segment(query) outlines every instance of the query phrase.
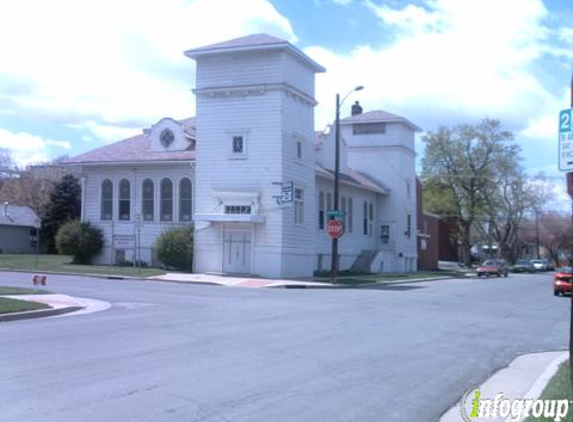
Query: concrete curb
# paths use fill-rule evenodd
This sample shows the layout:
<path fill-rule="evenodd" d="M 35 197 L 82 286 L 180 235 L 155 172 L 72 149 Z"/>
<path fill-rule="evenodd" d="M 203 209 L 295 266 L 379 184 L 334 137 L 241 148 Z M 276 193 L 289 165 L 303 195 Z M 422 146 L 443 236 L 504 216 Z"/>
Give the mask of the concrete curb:
<path fill-rule="evenodd" d="M 54 316 L 61 315 L 77 311 L 84 309 L 84 306 L 72 306 L 68 307 L 54 309 L 46 309 L 30 311 L 18 312 L 11 313 L 5 314 L 0 314 L 0 322 L 4 322 L 22 320 L 44 317 Z"/>
<path fill-rule="evenodd" d="M 149 280 L 149 277 L 139 276 L 126 276 L 110 274 L 101 274 L 85 273 L 63 272 L 52 271 L 48 270 L 46 271 L 38 269 L 39 270 L 31 269 L 25 269 L 2 268 L 0 266 L 0 271 L 5 272 L 27 273 L 32 274 L 45 274 L 56 275 L 79 276 L 84 276 L 94 278 L 108 279 L 117 280 Z"/>
<path fill-rule="evenodd" d="M 492 398 L 501 392 L 507 399 L 538 399 L 546 386 L 556 372 L 560 363 L 568 357 L 568 352 L 560 350 L 551 352 L 539 352 L 527 353 L 516 356 L 508 365 L 496 370 L 483 382 L 479 386 L 475 385 L 474 388 L 480 387 L 482 398 Z M 461 422 L 462 418 L 460 412 L 460 400 L 458 399 L 452 406 L 441 415 L 438 422 Z M 519 422 L 510 417 L 492 416 L 490 420 L 494 422 Z M 467 397 L 463 396 L 462 400 Z"/>
<path fill-rule="evenodd" d="M 125 276 L 109 274 L 76 273 L 70 272 L 42 271 L 24 270 L 18 269 L 0 268 L 0 271 L 32 274 L 37 273 L 54 275 L 75 276 L 82 276 L 110 280 L 128 280 L 141 281 L 162 282 L 186 284 L 231 287 L 223 283 L 200 281 L 189 281 L 164 279 L 154 278 L 158 276 L 141 277 L 135 276 Z M 410 280 L 400 280 L 385 282 L 364 283 L 353 285 L 346 285 L 342 284 L 332 285 L 318 285 L 284 284 L 264 286 L 264 288 L 306 289 L 352 289 L 368 287 L 402 284 L 418 283 L 432 281 L 438 281 L 450 279 L 474 278 L 470 275 L 464 275 L 459 277 L 453 276 L 448 276 L 427 278 Z"/>
<path fill-rule="evenodd" d="M 546 387 L 553 377 L 557 372 L 561 364 L 568 359 L 569 355 L 566 351 L 561 356 L 557 357 L 545 370 L 538 378 L 533 385 L 527 392 L 523 397 L 530 399 L 538 399 L 541 395 Z M 509 417 L 503 422 L 520 422 L 526 419 L 522 418 L 517 421 Z"/>

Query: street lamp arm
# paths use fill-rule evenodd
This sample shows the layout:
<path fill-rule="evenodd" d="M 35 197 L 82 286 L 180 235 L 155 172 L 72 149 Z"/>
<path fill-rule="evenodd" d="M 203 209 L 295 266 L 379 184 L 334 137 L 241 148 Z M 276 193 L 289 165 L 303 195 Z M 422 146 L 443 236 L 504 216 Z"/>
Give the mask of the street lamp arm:
<path fill-rule="evenodd" d="M 362 90 L 365 87 L 361 86 L 357 86 L 346 94 L 340 102 L 338 106 L 340 108 L 344 102 L 353 92 Z"/>

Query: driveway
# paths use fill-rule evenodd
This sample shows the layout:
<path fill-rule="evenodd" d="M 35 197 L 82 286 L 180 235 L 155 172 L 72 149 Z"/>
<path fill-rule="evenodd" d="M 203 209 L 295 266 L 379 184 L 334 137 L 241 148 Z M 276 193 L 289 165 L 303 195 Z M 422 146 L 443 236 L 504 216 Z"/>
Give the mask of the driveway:
<path fill-rule="evenodd" d="M 139 421 L 232 422 L 307 421 L 433 422 L 457 400 L 469 386 L 479 384 L 519 354 L 537 351 L 564 350 L 568 342 L 569 300 L 552 296 L 551 274 L 539 275 L 512 275 L 507 279 L 468 279 L 421 283 L 373 289 L 330 289 L 324 290 L 244 289 L 141 281 L 92 279 L 83 277 L 50 276 L 47 288 L 55 292 L 112 302 L 111 310 L 85 315 L 0 323 L 0 419 L 8 421 Z M 32 276 L 20 273 L 0 273 L 0 285 L 28 286 Z"/>

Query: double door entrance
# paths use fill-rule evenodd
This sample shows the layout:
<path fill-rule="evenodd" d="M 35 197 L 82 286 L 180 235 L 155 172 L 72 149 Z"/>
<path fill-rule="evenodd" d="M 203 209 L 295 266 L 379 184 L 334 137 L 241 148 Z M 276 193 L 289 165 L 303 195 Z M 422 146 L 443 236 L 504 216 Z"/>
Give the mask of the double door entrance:
<path fill-rule="evenodd" d="M 223 247 L 223 271 L 227 273 L 247 274 L 251 273 L 251 253 L 252 246 L 250 229 L 229 229 L 225 228 L 224 232 Z"/>

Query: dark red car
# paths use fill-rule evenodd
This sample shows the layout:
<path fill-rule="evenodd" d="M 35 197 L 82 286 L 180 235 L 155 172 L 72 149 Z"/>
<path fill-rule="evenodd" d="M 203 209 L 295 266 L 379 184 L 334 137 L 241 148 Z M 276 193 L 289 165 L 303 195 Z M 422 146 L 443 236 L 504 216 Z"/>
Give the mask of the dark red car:
<path fill-rule="evenodd" d="M 561 296 L 572 292 L 573 280 L 573 269 L 570 267 L 562 267 L 556 269 L 554 276 L 554 296 Z"/>
<path fill-rule="evenodd" d="M 477 277 L 493 275 L 499 277 L 503 276 L 508 277 L 509 268 L 505 260 L 501 259 L 488 259 L 481 264 L 477 269 Z"/>

